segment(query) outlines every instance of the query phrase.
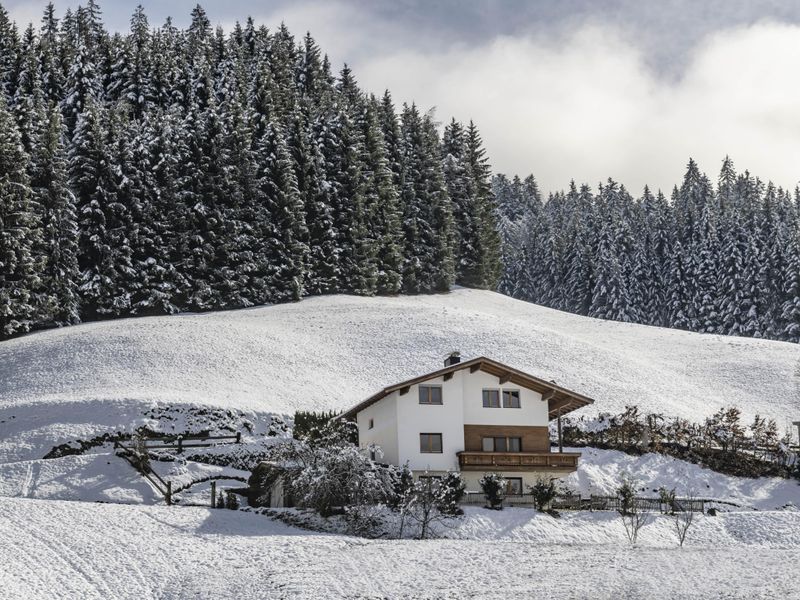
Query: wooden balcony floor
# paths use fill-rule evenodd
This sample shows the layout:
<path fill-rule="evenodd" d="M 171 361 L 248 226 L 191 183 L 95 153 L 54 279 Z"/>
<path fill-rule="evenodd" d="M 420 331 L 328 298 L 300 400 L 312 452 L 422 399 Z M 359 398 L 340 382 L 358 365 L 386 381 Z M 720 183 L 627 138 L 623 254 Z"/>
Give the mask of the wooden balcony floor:
<path fill-rule="evenodd" d="M 457 453 L 461 470 L 470 471 L 480 471 L 491 469 L 514 471 L 535 471 L 540 469 L 564 471 L 573 471 L 577 469 L 580 453 L 505 452 L 463 451 Z"/>

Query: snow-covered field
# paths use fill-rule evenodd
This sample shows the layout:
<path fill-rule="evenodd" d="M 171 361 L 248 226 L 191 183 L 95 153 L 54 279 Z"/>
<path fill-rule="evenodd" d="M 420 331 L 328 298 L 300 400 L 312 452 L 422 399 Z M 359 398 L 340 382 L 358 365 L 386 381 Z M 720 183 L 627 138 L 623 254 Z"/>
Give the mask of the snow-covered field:
<path fill-rule="evenodd" d="M 188 403 L 239 409 L 263 415 L 269 413 L 292 414 L 295 409 L 347 408 L 385 385 L 441 367 L 443 356 L 456 348 L 467 358 L 484 354 L 597 399 L 584 413 L 619 410 L 633 402 L 642 409 L 699 420 L 725 404 L 739 405 L 747 418 L 757 412 L 776 418 L 781 428 L 800 415 L 800 346 L 786 343 L 707 335 L 592 319 L 555 311 L 490 292 L 460 289 L 447 294 L 415 297 L 371 298 L 340 296 L 310 298 L 298 303 L 227 312 L 110 321 L 39 333 L 0 343 L 0 461 L 40 458 L 54 444 L 143 423 L 142 412 L 151 406 Z"/>
<path fill-rule="evenodd" d="M 557 519 L 525 509 L 510 509 L 500 512 L 471 508 L 453 538 L 428 541 L 370 541 L 342 536 L 302 532 L 259 515 L 198 508 L 144 507 L 17 499 L 0 502 L 0 547 L 4 549 L 0 571 L 5 599 L 148 599 L 393 598 L 798 598 L 797 558 L 800 547 L 800 512 L 722 514 L 716 517 L 699 517 L 683 550 L 678 548 L 668 517 L 657 517 L 642 529 L 639 548 L 629 548 L 618 518 L 610 514 L 569 514 Z"/>
<path fill-rule="evenodd" d="M 799 598 L 797 559 L 800 542 L 800 486 L 792 480 L 731 478 L 660 454 L 635 457 L 612 451 L 585 449 L 579 470 L 566 483 L 585 494 L 612 494 L 624 472 L 637 478 L 644 496 L 663 486 L 739 505 L 715 517 L 699 517 L 685 548 L 678 550 L 669 517 L 657 516 L 641 533 L 639 548 L 631 549 L 614 513 L 566 513 L 558 520 L 521 507 L 497 512 L 468 507 L 465 519 L 434 541 L 375 541 L 303 531 L 256 514 L 187 506 L 208 503 L 210 484 L 205 481 L 175 495 L 182 506 L 167 508 L 155 490 L 114 454 L 110 443 L 97 445 L 81 455 L 42 459 L 54 446 L 107 433 L 132 431 L 138 424 L 169 431 L 229 428 L 245 432 L 243 451 L 270 442 L 265 435 L 269 414 L 291 415 L 296 409 L 343 409 L 389 383 L 440 367 L 443 356 L 456 348 L 466 357 L 487 355 L 596 398 L 584 414 L 621 410 L 626 404 L 698 421 L 724 404 L 737 404 L 748 417 L 756 412 L 776 418 L 781 426 L 800 415 L 800 347 L 791 344 L 709 336 L 584 318 L 517 301 L 496 294 L 462 289 L 436 296 L 386 298 L 326 297 L 285 305 L 230 312 L 105 322 L 34 334 L 0 344 L 0 593 L 2 599 L 98 598 L 109 599 L 400 597 L 423 598 L 498 597 L 623 598 Z M 153 465 L 177 489 L 193 481 L 217 477 L 221 488 L 237 487 L 248 472 L 179 460 Z"/>

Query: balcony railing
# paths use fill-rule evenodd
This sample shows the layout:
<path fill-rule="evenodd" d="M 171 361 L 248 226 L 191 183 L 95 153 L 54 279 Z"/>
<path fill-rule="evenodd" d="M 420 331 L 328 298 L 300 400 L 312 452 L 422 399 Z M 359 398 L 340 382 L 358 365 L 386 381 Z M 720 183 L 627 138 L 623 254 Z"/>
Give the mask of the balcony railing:
<path fill-rule="evenodd" d="M 572 470 L 576 469 L 580 453 L 548 453 L 463 451 L 458 453 L 460 469 L 467 470 L 503 469 L 512 470 L 534 470 L 538 468 Z"/>

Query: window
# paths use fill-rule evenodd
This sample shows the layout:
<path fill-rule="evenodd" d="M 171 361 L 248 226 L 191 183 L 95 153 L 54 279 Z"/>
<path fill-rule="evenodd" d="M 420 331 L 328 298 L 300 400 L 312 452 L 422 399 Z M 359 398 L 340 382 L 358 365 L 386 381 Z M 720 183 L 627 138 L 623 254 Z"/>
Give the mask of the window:
<path fill-rule="evenodd" d="M 500 408 L 500 395 L 499 390 L 495 389 L 483 389 L 483 407 L 494 408 Z"/>
<path fill-rule="evenodd" d="M 506 478 L 506 495 L 520 495 L 523 493 L 523 489 L 522 478 Z"/>
<path fill-rule="evenodd" d="M 371 418 L 369 420 L 368 428 L 371 429 L 374 427 L 374 420 L 375 419 Z"/>
<path fill-rule="evenodd" d="M 419 387 L 419 404 L 438 405 L 442 405 L 442 390 L 441 386 L 421 385 Z"/>
<path fill-rule="evenodd" d="M 521 452 L 521 437 L 484 437 L 482 440 L 482 448 L 484 452 Z"/>
<path fill-rule="evenodd" d="M 503 390 L 503 408 L 520 408 L 520 394 L 519 390 Z"/>
<path fill-rule="evenodd" d="M 420 453 L 442 453 L 442 433 L 420 433 Z"/>

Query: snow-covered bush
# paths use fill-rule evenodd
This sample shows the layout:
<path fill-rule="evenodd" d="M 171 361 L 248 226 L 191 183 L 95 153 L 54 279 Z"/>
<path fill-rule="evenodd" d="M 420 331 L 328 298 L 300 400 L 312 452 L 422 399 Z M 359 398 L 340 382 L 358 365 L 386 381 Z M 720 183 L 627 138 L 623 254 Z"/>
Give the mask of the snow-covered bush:
<path fill-rule="evenodd" d="M 662 510 L 666 509 L 667 513 L 673 515 L 676 511 L 676 493 L 675 488 L 669 489 L 663 486 L 658 489 L 660 502 L 662 506 Z"/>
<path fill-rule="evenodd" d="M 550 509 L 551 505 L 557 494 L 556 486 L 553 478 L 549 478 L 539 477 L 530 489 L 533 499 L 535 508 L 540 512 L 544 512 Z"/>
<path fill-rule="evenodd" d="M 635 483 L 628 475 L 623 476 L 621 485 L 616 489 L 616 494 L 620 502 L 619 512 L 624 516 L 634 511 L 635 509 L 635 500 L 636 490 Z"/>
<path fill-rule="evenodd" d="M 485 496 L 490 508 L 498 510 L 502 509 L 502 504 L 505 498 L 506 481 L 504 477 L 498 473 L 487 473 L 481 477 L 479 484 Z"/>
<path fill-rule="evenodd" d="M 314 440 L 287 440 L 272 447 L 270 451 L 270 458 L 273 462 L 296 470 L 296 475 L 285 483 L 298 505 L 314 509 L 325 517 L 331 515 L 335 508 L 342 509 L 347 506 L 356 506 L 390 502 L 393 496 L 395 479 L 394 468 L 383 466 L 370 459 L 366 453 L 351 443 L 354 423 L 334 419 L 320 429 Z M 379 447 L 371 447 L 366 450 L 380 454 Z"/>
<path fill-rule="evenodd" d="M 437 507 L 442 514 L 451 516 L 464 514 L 460 507 L 460 503 L 465 493 L 466 488 L 466 484 L 460 474 L 456 472 L 448 472 L 443 476 L 439 482 L 438 502 Z"/>

